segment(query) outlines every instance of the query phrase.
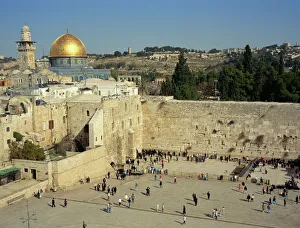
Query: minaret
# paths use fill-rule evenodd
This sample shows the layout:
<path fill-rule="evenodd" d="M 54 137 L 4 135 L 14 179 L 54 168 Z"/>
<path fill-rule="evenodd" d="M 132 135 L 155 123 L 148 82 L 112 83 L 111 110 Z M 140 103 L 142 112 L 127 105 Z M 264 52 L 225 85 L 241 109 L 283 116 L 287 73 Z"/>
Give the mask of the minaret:
<path fill-rule="evenodd" d="M 30 28 L 26 25 L 24 25 L 21 30 L 21 41 L 17 41 L 17 48 L 19 55 L 19 69 L 22 71 L 26 69 L 35 69 L 35 52 L 36 48 L 35 43 L 37 42 L 31 41 L 31 35 Z"/>

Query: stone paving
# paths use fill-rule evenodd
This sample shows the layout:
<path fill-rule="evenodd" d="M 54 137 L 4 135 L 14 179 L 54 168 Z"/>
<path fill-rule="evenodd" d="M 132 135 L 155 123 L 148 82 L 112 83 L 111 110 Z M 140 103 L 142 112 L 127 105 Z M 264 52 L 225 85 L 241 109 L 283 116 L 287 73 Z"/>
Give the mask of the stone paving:
<path fill-rule="evenodd" d="M 95 227 L 118 228 L 133 228 L 162 226 L 166 228 L 171 227 L 181 227 L 183 218 L 181 212 L 184 204 L 187 210 L 187 227 L 240 227 L 299 227 L 300 221 L 299 215 L 300 209 L 300 204 L 296 205 L 295 200 L 296 194 L 300 195 L 300 191 L 290 191 L 287 206 L 283 208 L 283 199 L 275 192 L 278 205 L 272 205 L 272 212 L 268 214 L 261 211 L 262 202 L 268 200 L 271 195 L 267 194 L 261 195 L 261 186 L 250 183 L 247 184 L 249 194 L 255 193 L 254 202 L 246 202 L 246 194 L 238 191 L 237 182 L 211 180 L 207 181 L 177 176 L 177 184 L 173 184 L 173 176 L 163 176 L 163 188 L 159 188 L 159 180 L 155 181 L 153 174 L 147 174 L 128 182 L 123 182 L 113 177 L 107 181 L 110 186 L 117 186 L 117 194 L 110 197 L 110 202 L 113 203 L 111 214 L 104 211 L 108 201 L 105 193 L 94 190 L 93 183 L 75 186 L 71 190 L 45 193 L 41 199 L 33 198 L 28 200 L 30 216 L 34 211 L 37 221 L 31 221 L 30 228 L 59 227 L 82 227 L 82 221 L 86 222 L 88 228 Z M 22 224 L 20 217 L 26 218 L 26 207 L 27 201 L 23 200 L 5 208 L 0 208 L 0 227 L 27 227 L 26 223 Z M 190 172 L 194 164 L 186 161 L 166 163 L 170 171 L 179 167 L 189 167 Z M 117 206 L 118 198 L 124 199 L 125 194 L 131 195 L 135 193 L 135 201 L 129 209 L 128 203 L 123 201 L 122 207 Z M 217 220 L 210 218 L 213 208 L 220 209 L 225 206 L 225 214 Z M 222 168 L 221 162 L 212 160 L 202 164 L 208 167 L 210 163 Z M 192 192 L 195 192 L 199 198 L 198 205 L 194 206 L 192 199 Z M 156 205 L 160 204 L 160 209 L 163 202 L 165 206 L 164 213 L 155 211 Z M 56 198 L 56 208 L 50 207 L 52 197 Z M 147 186 L 151 188 L 151 196 L 144 195 Z M 68 198 L 68 205 L 66 209 L 62 205 L 64 198 Z M 139 186 L 139 192 L 133 190 L 136 182 Z M 211 199 L 207 200 L 206 192 L 211 192 Z M 279 170 L 272 170 L 281 173 L 283 179 L 285 174 Z M 269 167 L 270 177 L 275 176 Z M 233 162 L 227 165 L 232 166 Z"/>

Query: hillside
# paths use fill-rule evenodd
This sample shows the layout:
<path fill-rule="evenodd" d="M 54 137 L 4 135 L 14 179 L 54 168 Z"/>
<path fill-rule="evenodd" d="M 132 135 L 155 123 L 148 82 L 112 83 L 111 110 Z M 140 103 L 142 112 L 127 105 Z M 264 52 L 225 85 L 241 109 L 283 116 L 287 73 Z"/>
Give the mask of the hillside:
<path fill-rule="evenodd" d="M 133 75 L 148 71 L 155 70 L 160 73 L 164 76 L 172 75 L 176 64 L 178 62 L 178 58 L 176 54 L 155 54 L 150 57 L 138 57 L 133 54 L 129 56 L 124 56 L 113 58 L 90 59 L 89 65 L 95 68 L 118 69 L 118 74 L 127 75 Z M 213 69 L 218 68 L 228 59 L 220 56 L 218 57 L 211 57 L 206 59 L 200 58 L 200 53 L 190 53 L 185 55 L 190 68 L 192 71 Z"/>

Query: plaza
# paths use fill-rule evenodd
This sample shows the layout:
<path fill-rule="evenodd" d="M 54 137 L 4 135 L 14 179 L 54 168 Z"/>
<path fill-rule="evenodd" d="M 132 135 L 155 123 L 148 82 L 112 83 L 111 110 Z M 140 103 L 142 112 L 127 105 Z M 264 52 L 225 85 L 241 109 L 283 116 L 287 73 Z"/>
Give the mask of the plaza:
<path fill-rule="evenodd" d="M 23 223 L 21 218 L 27 218 L 27 202 L 30 215 L 35 214 L 30 222 L 30 227 L 82 227 L 83 221 L 90 227 L 137 227 L 154 227 L 158 226 L 171 227 L 180 227 L 183 220 L 182 209 L 184 204 L 187 212 L 187 221 L 186 226 L 193 227 L 283 227 L 298 227 L 300 222 L 299 215 L 300 204 L 295 204 L 295 198 L 299 191 L 290 190 L 286 207 L 283 206 L 283 198 L 279 196 L 277 189 L 271 194 L 262 195 L 261 186 L 246 181 L 249 194 L 255 194 L 254 202 L 246 202 L 246 195 L 237 189 L 240 182 L 233 182 L 226 180 L 220 181 L 212 178 L 207 181 L 199 180 L 195 177 L 181 176 L 177 173 L 194 173 L 207 172 L 212 175 L 220 175 L 226 171 L 230 173 L 237 163 L 231 162 L 227 163 L 214 160 L 208 160 L 203 163 L 188 162 L 183 157 L 177 161 L 173 160 L 165 165 L 169 171 L 169 175 L 162 175 L 163 188 L 159 188 L 159 174 L 154 180 L 154 174 L 145 174 L 141 176 L 130 176 L 127 181 L 117 180 L 113 173 L 107 181 L 108 185 L 117 187 L 117 193 L 109 198 L 112 205 L 112 212 L 107 214 L 105 210 L 108 202 L 106 192 L 99 192 L 94 190 L 94 183 L 101 183 L 103 180 L 90 180 L 93 182 L 75 186 L 66 191 L 50 192 L 44 193 L 42 199 L 32 198 L 23 200 L 5 208 L 0 209 L 1 216 L 0 227 L 27 227 L 27 222 Z M 271 181 L 278 182 L 289 178 L 283 170 L 279 169 L 274 170 L 268 165 L 268 177 Z M 261 211 L 262 203 L 274 195 L 277 197 L 277 205 L 272 205 L 270 214 Z M 219 210 L 225 207 L 225 213 L 216 220 L 210 217 L 214 208 Z M 136 200 L 128 208 L 128 202 L 124 201 L 125 194 L 131 196 L 133 192 Z M 191 193 L 196 193 L 198 198 L 198 205 L 194 206 Z M 145 191 L 148 186 L 151 190 L 150 196 L 146 196 Z M 56 202 L 56 207 L 52 209 L 51 204 L 52 197 Z M 173 183 L 173 173 L 177 175 L 177 184 Z M 68 199 L 68 207 L 63 207 L 63 200 Z M 260 177 L 259 168 L 252 174 Z M 209 190 L 212 199 L 208 200 L 206 194 Z M 122 198 L 122 206 L 118 206 L 118 198 Z M 165 207 L 164 212 L 160 212 L 163 203 Z M 138 183 L 138 191 L 135 190 L 135 183 Z M 156 212 L 156 204 L 159 204 L 159 211 Z M 148 163 L 142 162 L 143 167 Z"/>

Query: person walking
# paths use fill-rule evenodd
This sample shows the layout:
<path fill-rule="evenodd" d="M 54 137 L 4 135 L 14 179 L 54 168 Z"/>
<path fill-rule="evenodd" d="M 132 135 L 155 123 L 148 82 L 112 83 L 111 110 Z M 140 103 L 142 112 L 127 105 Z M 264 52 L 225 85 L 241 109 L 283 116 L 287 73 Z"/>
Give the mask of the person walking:
<path fill-rule="evenodd" d="M 186 208 L 187 207 L 183 206 L 183 213 L 181 214 L 186 215 Z"/>
<path fill-rule="evenodd" d="M 162 188 L 162 181 L 160 181 L 159 186 L 160 184 L 160 188 Z"/>
<path fill-rule="evenodd" d="M 296 197 L 295 201 L 297 205 L 299 202 L 299 196 L 296 196 Z"/>
<path fill-rule="evenodd" d="M 181 224 L 186 224 L 186 215 L 183 215 L 183 223 Z"/>
<path fill-rule="evenodd" d="M 83 228 L 86 228 L 87 226 L 88 225 L 84 222 L 86 221 L 83 221 Z"/>
<path fill-rule="evenodd" d="M 287 203 L 286 198 L 284 198 L 284 207 L 285 207 Z"/>
<path fill-rule="evenodd" d="M 251 197 L 249 193 L 247 196 L 248 203 L 249 202 Z"/>
<path fill-rule="evenodd" d="M 128 201 L 128 208 L 132 207 L 131 206 L 131 198 L 129 198 Z"/>
<path fill-rule="evenodd" d="M 67 207 L 67 201 L 68 200 L 64 199 L 64 207 Z"/>
<path fill-rule="evenodd" d="M 267 213 L 270 213 L 271 212 L 271 208 L 270 204 L 268 204 L 267 209 Z"/>
<path fill-rule="evenodd" d="M 165 206 L 163 202 L 162 207 L 162 214 L 164 211 Z"/>
<path fill-rule="evenodd" d="M 118 201 L 119 206 L 121 206 L 122 200 L 120 197 Z"/>
<path fill-rule="evenodd" d="M 132 193 L 131 199 L 132 203 L 134 203 L 135 197 L 134 193 Z"/>
<path fill-rule="evenodd" d="M 174 180 L 174 184 L 178 183 L 177 182 L 177 179 L 175 175 Z"/>
<path fill-rule="evenodd" d="M 107 195 L 107 199 L 109 202 L 110 198 L 110 192 L 108 192 Z"/>
<path fill-rule="evenodd" d="M 160 211 L 159 210 L 159 204 L 157 204 L 156 207 L 156 212 Z"/>
<path fill-rule="evenodd" d="M 208 190 L 207 195 L 208 200 L 210 200 L 210 192 Z"/>
<path fill-rule="evenodd" d="M 265 203 L 262 203 L 262 212 L 265 212 Z"/>
<path fill-rule="evenodd" d="M 195 206 L 197 206 L 198 200 L 198 198 L 196 196 L 194 199 Z"/>
<path fill-rule="evenodd" d="M 274 196 L 273 199 L 273 204 L 276 204 L 276 196 Z"/>
<path fill-rule="evenodd" d="M 222 211 L 221 214 L 224 215 L 225 213 L 225 207 L 222 207 Z"/>
<path fill-rule="evenodd" d="M 138 191 L 138 183 L 135 183 L 135 191 Z"/>
<path fill-rule="evenodd" d="M 53 197 L 52 202 L 52 207 L 56 207 L 55 204 L 55 199 Z"/>

